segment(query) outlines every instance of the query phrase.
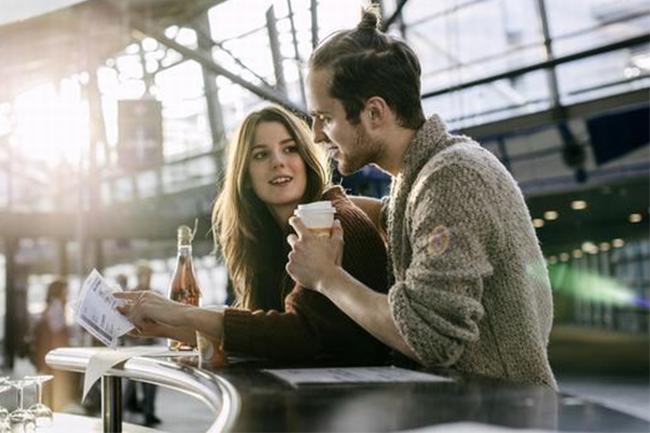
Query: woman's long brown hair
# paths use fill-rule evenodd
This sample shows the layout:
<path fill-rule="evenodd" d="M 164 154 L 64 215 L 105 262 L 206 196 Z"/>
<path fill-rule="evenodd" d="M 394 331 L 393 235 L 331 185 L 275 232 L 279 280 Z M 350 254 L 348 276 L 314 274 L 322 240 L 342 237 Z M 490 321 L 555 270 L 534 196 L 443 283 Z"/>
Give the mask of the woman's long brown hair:
<path fill-rule="evenodd" d="M 259 272 L 264 247 L 277 248 L 277 245 L 261 245 L 259 234 L 277 230 L 277 223 L 272 217 L 265 204 L 257 197 L 252 188 L 248 170 L 253 142 L 258 124 L 266 122 L 277 122 L 283 125 L 294 141 L 305 164 L 307 173 L 307 184 L 301 203 L 319 200 L 325 188 L 330 182 L 330 175 L 324 153 L 312 142 L 310 128 L 299 118 L 280 106 L 273 105 L 251 113 L 243 120 L 229 147 L 223 187 L 213 207 L 212 220 L 215 246 L 221 249 L 236 295 L 235 306 L 246 308 L 254 307 L 252 303 L 256 268 Z"/>

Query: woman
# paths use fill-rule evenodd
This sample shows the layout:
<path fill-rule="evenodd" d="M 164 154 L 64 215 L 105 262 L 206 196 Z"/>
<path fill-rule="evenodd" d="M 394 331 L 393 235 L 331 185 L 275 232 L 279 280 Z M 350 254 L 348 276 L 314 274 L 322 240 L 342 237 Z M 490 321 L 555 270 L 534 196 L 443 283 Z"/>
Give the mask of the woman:
<path fill-rule="evenodd" d="M 375 290 L 385 293 L 387 289 L 385 245 L 369 218 L 350 201 L 340 187 L 329 187 L 329 175 L 322 152 L 313 144 L 307 125 L 281 107 L 271 106 L 246 116 L 230 148 L 224 187 L 213 208 L 214 241 L 221 247 L 236 293 L 236 308 L 228 308 L 221 312 L 179 304 L 153 293 L 121 293 L 115 296 L 130 301 L 120 310 L 127 315 L 142 333 L 179 339 L 193 343 L 196 330 L 220 340 L 224 352 L 287 360 L 314 360 L 323 358 L 350 363 L 382 362 L 388 349 L 349 318 L 321 294 L 296 285 L 285 271 L 289 249 L 286 238 L 290 231 L 288 220 L 298 204 L 321 200 L 330 200 L 336 209 L 336 218 L 344 230 L 346 243 L 341 263 L 346 270 Z"/>

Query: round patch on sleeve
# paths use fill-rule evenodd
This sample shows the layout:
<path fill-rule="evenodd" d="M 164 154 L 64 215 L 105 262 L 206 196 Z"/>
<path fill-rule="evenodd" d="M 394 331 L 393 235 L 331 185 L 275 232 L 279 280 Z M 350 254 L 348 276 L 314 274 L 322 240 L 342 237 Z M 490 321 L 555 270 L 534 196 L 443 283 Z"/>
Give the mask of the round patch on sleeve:
<path fill-rule="evenodd" d="M 428 250 L 429 254 L 435 257 L 439 256 L 445 252 L 448 248 L 450 239 L 450 231 L 446 226 L 442 225 L 438 225 L 431 231 L 429 235 Z"/>

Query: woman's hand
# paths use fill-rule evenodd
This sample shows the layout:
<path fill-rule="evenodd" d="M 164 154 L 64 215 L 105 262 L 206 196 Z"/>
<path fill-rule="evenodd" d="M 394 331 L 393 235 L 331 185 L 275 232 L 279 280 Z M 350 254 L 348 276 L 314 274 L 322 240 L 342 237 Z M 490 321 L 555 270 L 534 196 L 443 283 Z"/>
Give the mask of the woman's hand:
<path fill-rule="evenodd" d="M 123 305 L 117 307 L 118 311 L 124 315 L 133 323 L 136 329 L 129 334 L 136 337 L 161 337 L 170 338 L 189 343 L 194 345 L 196 338 L 196 330 L 219 340 L 223 337 L 223 312 L 206 309 L 180 303 L 170 300 L 156 292 L 148 291 L 132 291 L 130 292 L 117 292 L 113 294 L 114 298 L 126 301 Z"/>
<path fill-rule="evenodd" d="M 325 280 L 340 267 L 343 253 L 343 230 L 339 221 L 335 219 L 330 238 L 320 237 L 310 231 L 298 217 L 292 217 L 288 221 L 298 234 L 288 235 L 287 240 L 292 248 L 286 268 L 287 272 L 299 285 L 322 292 Z"/>
<path fill-rule="evenodd" d="M 113 294 L 114 297 L 126 301 L 123 305 L 117 307 L 118 311 L 127 317 L 136 327 L 140 331 L 141 335 L 154 336 L 163 336 L 169 333 L 169 327 L 180 327 L 185 325 L 183 315 L 185 309 L 189 308 L 187 305 L 172 301 L 153 291 L 133 291 L 129 292 L 117 292 Z"/>

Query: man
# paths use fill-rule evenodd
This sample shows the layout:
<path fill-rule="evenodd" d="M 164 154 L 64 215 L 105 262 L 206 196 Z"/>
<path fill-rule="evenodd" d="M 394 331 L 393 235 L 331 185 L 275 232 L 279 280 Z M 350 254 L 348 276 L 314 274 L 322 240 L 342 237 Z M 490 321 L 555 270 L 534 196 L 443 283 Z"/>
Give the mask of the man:
<path fill-rule="evenodd" d="M 338 264 L 342 248 L 342 230 L 336 222 L 329 240 L 311 235 L 297 217 L 289 221 L 298 233 L 287 238 L 292 247 L 287 270 L 297 282 L 320 292 L 381 341 L 426 366 L 452 367 L 465 372 L 556 387 L 546 352 L 552 320 L 552 299 L 546 267 L 523 195 L 509 173 L 494 156 L 467 137 L 450 135 L 437 115 L 425 121 L 420 101 L 420 66 L 415 54 L 405 43 L 379 31 L 377 9 L 368 8 L 356 29 L 338 32 L 323 42 L 311 56 L 308 82 L 315 140 L 323 144 L 345 176 L 372 162 L 393 176 L 390 198 L 380 201 L 360 198 L 356 201 L 387 236 L 395 281 L 388 295 L 377 294 L 345 272 Z"/>

